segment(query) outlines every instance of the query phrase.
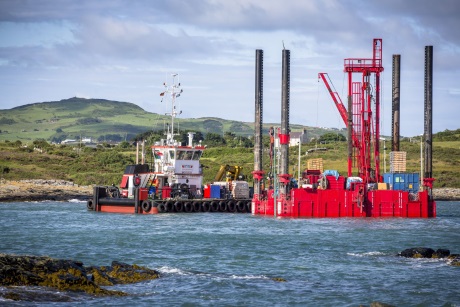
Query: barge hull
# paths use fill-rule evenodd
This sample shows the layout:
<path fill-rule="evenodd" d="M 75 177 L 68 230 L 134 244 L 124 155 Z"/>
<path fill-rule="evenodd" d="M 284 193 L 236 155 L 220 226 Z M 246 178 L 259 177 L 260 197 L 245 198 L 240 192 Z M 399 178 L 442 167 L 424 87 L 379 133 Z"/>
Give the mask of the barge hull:
<path fill-rule="evenodd" d="M 393 218 L 395 217 L 408 218 L 432 218 L 436 217 L 436 204 L 434 200 L 430 200 L 430 197 L 427 191 L 415 193 L 410 193 L 405 191 L 385 190 L 367 191 L 367 198 L 361 197 L 356 191 L 340 190 L 320 190 L 296 189 L 292 191 L 290 199 L 280 198 L 276 198 L 276 213 L 275 210 L 273 192 L 269 191 L 268 196 L 264 199 L 259 200 L 255 198 L 252 202 L 251 211 L 253 215 L 261 215 L 282 217 L 317 218 L 356 217 Z"/>

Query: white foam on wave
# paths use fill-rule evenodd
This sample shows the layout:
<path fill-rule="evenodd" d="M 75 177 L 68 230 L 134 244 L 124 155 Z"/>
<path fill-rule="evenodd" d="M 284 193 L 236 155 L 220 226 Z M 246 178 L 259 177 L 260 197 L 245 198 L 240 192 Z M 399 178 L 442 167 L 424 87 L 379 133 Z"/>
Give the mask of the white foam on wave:
<path fill-rule="evenodd" d="M 267 276 L 263 275 L 236 275 L 234 274 L 230 275 L 217 273 L 195 272 L 186 271 L 178 268 L 177 268 L 165 266 L 158 268 L 158 270 L 161 274 L 173 274 L 186 276 L 187 275 L 192 275 L 209 277 L 213 279 L 225 280 L 226 279 L 248 280 L 263 279 L 269 279 Z"/>
<path fill-rule="evenodd" d="M 71 199 L 66 202 L 75 203 L 84 203 L 87 201 L 83 200 L 75 199 Z"/>
<path fill-rule="evenodd" d="M 158 269 L 159 272 L 165 274 L 173 274 L 184 275 L 188 275 L 189 273 L 185 271 L 178 268 L 169 267 L 167 266 L 163 266 Z"/>
<path fill-rule="evenodd" d="M 388 255 L 382 252 L 376 251 L 370 251 L 372 252 L 355 253 L 347 253 L 347 255 L 357 257 L 361 257 L 378 256 L 383 256 Z"/>
<path fill-rule="evenodd" d="M 264 279 L 270 279 L 266 276 L 262 275 L 231 275 L 230 278 L 233 279 L 249 280 Z"/>

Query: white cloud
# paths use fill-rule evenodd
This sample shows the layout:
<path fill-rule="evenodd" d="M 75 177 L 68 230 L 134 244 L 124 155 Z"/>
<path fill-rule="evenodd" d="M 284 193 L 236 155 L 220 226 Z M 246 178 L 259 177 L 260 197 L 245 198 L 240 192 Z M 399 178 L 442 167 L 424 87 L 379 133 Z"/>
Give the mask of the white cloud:
<path fill-rule="evenodd" d="M 159 102 L 158 95 L 167 73 L 180 72 L 185 91 L 183 96 L 183 115 L 192 117 L 215 116 L 236 120 L 253 121 L 254 97 L 254 49 L 264 49 L 264 120 L 268 122 L 280 122 L 281 76 L 281 58 L 282 42 L 291 52 L 291 123 L 324 126 L 341 124 L 337 111 L 317 80 L 317 72 L 328 72 L 341 95 L 344 81 L 343 59 L 350 57 L 371 58 L 373 37 L 383 37 L 383 55 L 385 70 L 383 77 L 383 115 L 386 133 L 390 134 L 391 106 L 391 54 L 402 54 L 402 134 L 415 136 L 423 127 L 423 90 L 424 46 L 434 45 L 434 130 L 457 129 L 458 125 L 455 116 L 459 110 L 457 86 L 455 82 L 460 66 L 460 3 L 454 0 L 442 0 L 437 2 L 422 0 L 413 5 L 412 1 L 349 0 L 345 1 L 219 0 L 94 1 L 4 0 L 0 2 L 0 74 L 1 108 L 8 108 L 27 103 L 67 98 L 77 95 L 133 102 L 154 113 Z"/>

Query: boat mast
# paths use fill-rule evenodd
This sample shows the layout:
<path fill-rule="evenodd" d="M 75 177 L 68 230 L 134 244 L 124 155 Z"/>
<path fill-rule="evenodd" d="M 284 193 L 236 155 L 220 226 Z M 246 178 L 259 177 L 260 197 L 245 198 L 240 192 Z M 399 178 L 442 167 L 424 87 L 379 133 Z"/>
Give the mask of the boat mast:
<path fill-rule="evenodd" d="M 181 114 L 183 111 L 177 111 L 176 108 L 175 101 L 180 95 L 184 91 L 180 87 L 180 82 L 178 82 L 178 73 L 174 73 L 172 76 L 172 84 L 168 85 L 166 82 L 164 83 L 165 91 L 160 94 L 162 96 L 166 95 L 170 97 L 171 103 L 171 113 L 166 113 L 165 115 L 171 115 L 171 127 L 168 127 L 166 131 L 166 145 L 174 145 L 175 141 L 174 136 L 179 134 L 174 132 L 174 120 L 176 116 Z"/>

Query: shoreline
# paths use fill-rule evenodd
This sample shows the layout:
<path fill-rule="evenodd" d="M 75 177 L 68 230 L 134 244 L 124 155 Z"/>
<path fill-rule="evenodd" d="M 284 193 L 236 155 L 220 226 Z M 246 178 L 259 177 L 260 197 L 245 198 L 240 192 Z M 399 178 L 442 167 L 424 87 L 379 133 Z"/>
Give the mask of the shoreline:
<path fill-rule="evenodd" d="M 71 182 L 63 180 L 45 180 L 41 179 L 27 180 L 12 181 L 1 179 L 0 182 L 0 202 L 13 202 L 44 201 L 48 200 L 53 201 L 68 201 L 74 199 L 84 201 L 92 198 L 93 186 L 80 186 Z M 433 191 L 435 201 L 460 201 L 460 188 L 435 188 Z"/>

